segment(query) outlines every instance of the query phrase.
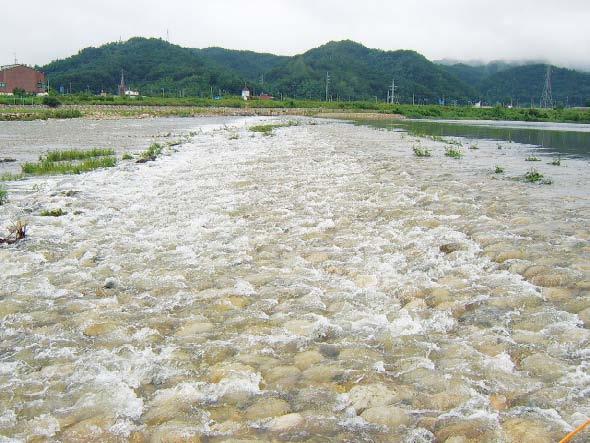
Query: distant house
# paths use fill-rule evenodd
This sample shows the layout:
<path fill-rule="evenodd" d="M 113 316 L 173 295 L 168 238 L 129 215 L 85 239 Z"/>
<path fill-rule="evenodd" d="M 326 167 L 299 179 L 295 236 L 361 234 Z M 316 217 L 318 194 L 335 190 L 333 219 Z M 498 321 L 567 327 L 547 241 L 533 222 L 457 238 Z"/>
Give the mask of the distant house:
<path fill-rule="evenodd" d="M 44 73 L 38 71 L 31 67 L 20 64 L 14 64 L 0 67 L 0 95 L 12 95 L 15 89 L 21 89 L 28 93 L 38 94 L 42 94 L 46 93 L 46 78 Z"/>
<path fill-rule="evenodd" d="M 263 93 L 259 95 L 259 99 L 262 100 L 273 100 L 274 98 L 273 96 L 265 93 Z"/>
<path fill-rule="evenodd" d="M 251 92 L 249 88 L 248 87 L 244 87 L 242 90 L 242 94 L 241 94 L 243 99 L 245 100 L 249 100 L 251 96 Z"/>

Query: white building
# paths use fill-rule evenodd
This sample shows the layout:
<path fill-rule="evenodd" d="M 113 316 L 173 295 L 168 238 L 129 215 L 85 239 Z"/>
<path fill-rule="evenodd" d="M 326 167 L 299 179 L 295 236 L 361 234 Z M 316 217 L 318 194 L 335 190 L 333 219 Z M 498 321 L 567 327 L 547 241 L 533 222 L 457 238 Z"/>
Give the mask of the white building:
<path fill-rule="evenodd" d="M 251 94 L 251 93 L 248 87 L 244 87 L 242 90 L 242 97 L 244 100 L 248 100 L 250 98 Z"/>

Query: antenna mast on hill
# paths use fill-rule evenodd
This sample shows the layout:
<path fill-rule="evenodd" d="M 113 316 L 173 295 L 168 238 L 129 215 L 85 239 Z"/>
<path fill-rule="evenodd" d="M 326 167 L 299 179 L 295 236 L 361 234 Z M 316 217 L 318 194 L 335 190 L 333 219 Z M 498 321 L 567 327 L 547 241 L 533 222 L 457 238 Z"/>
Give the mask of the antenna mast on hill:
<path fill-rule="evenodd" d="M 551 65 L 548 65 L 547 68 L 544 87 L 540 103 L 542 108 L 553 108 L 554 104 L 552 96 L 552 85 L 551 78 L 552 70 Z"/>

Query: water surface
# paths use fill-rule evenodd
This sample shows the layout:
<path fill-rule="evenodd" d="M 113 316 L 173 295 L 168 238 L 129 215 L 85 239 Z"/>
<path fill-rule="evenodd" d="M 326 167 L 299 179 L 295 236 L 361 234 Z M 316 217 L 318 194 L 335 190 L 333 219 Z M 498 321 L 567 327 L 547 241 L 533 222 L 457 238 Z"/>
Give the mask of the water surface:
<path fill-rule="evenodd" d="M 375 127 L 397 128 L 419 134 L 442 137 L 460 137 L 472 140 L 477 140 L 481 139 L 522 144 L 535 147 L 539 153 L 550 155 L 574 158 L 590 159 L 590 125 L 565 123 L 514 122 L 496 121 L 432 120 L 406 120 L 384 121 L 371 121 L 369 124 Z"/>
<path fill-rule="evenodd" d="M 354 442 L 517 441 L 554 442 L 590 417 L 590 225 L 589 182 L 582 177 L 588 162 L 570 159 L 562 166 L 538 165 L 554 181 L 553 185 L 528 184 L 518 179 L 529 167 L 524 158 L 533 147 L 514 143 L 500 150 L 491 140 L 482 140 L 459 161 L 444 156 L 445 142 L 417 138 L 406 133 L 335 122 L 302 120 L 300 125 L 275 130 L 275 136 L 256 135 L 246 129 L 260 118 L 217 122 L 197 121 L 190 139 L 149 164 L 122 161 L 117 167 L 76 176 L 42 177 L 7 183 L 11 202 L 0 209 L 1 232 L 15 219 L 29 222 L 29 239 L 17 245 L 0 247 L 0 435 L 15 441 L 333 441 Z M 416 143 L 433 151 L 430 158 L 416 158 L 411 149 Z M 39 216 L 42 209 L 63 208 L 68 214 L 57 218 Z M 493 174 L 493 164 L 506 165 L 506 174 Z M 146 122 L 152 133 L 160 129 Z"/>

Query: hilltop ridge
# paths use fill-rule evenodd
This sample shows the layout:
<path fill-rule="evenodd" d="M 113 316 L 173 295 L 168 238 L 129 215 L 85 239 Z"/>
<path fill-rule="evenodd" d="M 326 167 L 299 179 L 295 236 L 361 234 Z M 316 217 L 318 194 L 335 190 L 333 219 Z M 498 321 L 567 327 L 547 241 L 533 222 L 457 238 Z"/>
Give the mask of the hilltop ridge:
<path fill-rule="evenodd" d="M 353 40 L 332 41 L 294 56 L 285 56 L 215 47 L 200 49 L 182 47 L 160 39 L 135 37 L 123 42 L 108 43 L 99 47 L 89 47 L 68 58 L 54 61 L 42 67 L 55 87 L 73 91 L 114 92 L 122 69 L 129 85 L 145 94 L 181 94 L 193 96 L 208 96 L 212 94 L 238 94 L 243 85 L 247 85 L 257 93 L 262 91 L 278 96 L 318 99 L 325 99 L 327 71 L 330 78 L 328 94 L 332 100 L 384 100 L 394 77 L 396 84 L 396 97 L 400 102 L 437 103 L 441 101 L 463 103 L 482 100 L 489 103 L 504 102 L 527 102 L 539 99 L 544 84 L 546 64 L 513 64 L 501 61 L 477 66 L 462 63 L 448 64 L 434 63 L 414 50 L 398 50 L 390 51 L 368 48 Z M 582 106 L 590 99 L 590 74 L 568 69 L 553 67 L 554 98 L 558 103 Z"/>

